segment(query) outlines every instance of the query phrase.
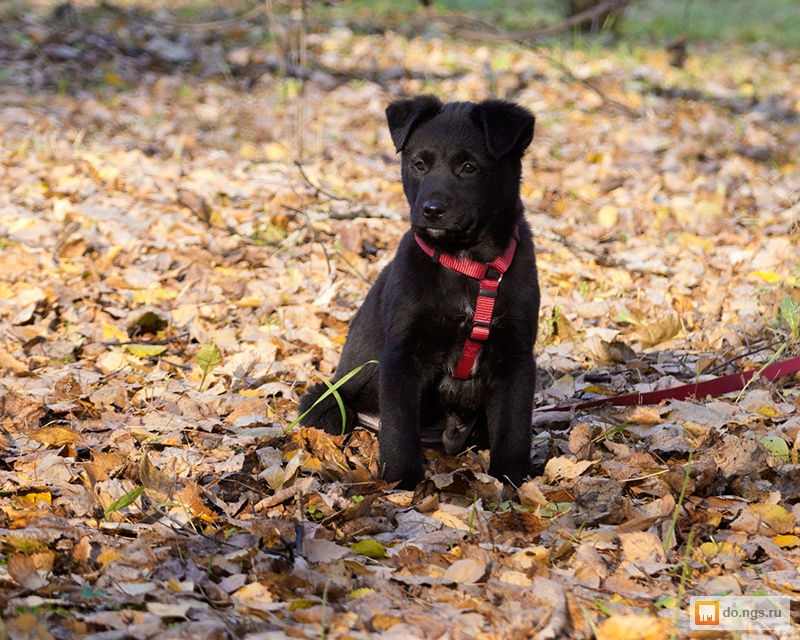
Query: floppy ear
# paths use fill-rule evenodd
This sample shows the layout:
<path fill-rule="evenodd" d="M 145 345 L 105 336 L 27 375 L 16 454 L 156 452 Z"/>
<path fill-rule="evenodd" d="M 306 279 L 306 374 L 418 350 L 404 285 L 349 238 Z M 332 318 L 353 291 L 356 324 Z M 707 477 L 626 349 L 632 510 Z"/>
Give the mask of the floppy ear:
<path fill-rule="evenodd" d="M 513 151 L 520 157 L 533 139 L 535 117 L 528 109 L 512 103 L 501 100 L 490 99 L 480 102 L 476 107 L 473 113 L 478 119 L 484 132 L 487 149 L 494 158 L 498 159 Z"/>
<path fill-rule="evenodd" d="M 443 103 L 436 97 L 430 94 L 424 94 L 413 98 L 397 100 L 389 104 L 386 110 L 386 114 L 391 137 L 397 152 L 402 151 L 413 128 L 436 115 L 441 110 Z"/>

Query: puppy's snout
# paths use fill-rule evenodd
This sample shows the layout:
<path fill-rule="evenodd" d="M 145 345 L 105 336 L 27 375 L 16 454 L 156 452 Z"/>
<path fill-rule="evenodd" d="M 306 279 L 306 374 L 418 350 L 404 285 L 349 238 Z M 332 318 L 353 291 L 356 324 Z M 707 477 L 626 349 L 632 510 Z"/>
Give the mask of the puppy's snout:
<path fill-rule="evenodd" d="M 447 207 L 442 201 L 436 200 L 428 200 L 423 203 L 422 209 L 423 215 L 427 220 L 436 220 L 442 217 L 446 211 Z"/>

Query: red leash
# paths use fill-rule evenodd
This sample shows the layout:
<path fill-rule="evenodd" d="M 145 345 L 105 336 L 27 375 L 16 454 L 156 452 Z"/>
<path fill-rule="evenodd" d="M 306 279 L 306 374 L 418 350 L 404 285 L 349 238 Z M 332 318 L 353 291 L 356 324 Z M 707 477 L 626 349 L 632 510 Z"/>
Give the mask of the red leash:
<path fill-rule="evenodd" d="M 510 267 L 514 257 L 518 241 L 518 227 L 515 227 L 514 233 L 505 252 L 487 264 L 441 252 L 427 244 L 419 235 L 415 234 L 415 238 L 420 248 L 436 262 L 471 278 L 480 280 L 480 289 L 476 302 L 471 334 L 464 344 L 461 358 L 452 374 L 456 379 L 468 379 L 483 344 L 489 338 L 494 308 L 502 276 Z"/>
<path fill-rule="evenodd" d="M 590 408 L 606 404 L 617 406 L 629 406 L 649 404 L 656 404 L 666 399 L 683 400 L 690 398 L 700 399 L 710 396 L 716 396 L 742 390 L 757 372 L 751 370 L 702 382 L 694 383 L 651 392 L 640 392 L 613 397 L 596 399 L 575 405 L 543 407 L 535 411 L 545 412 L 575 410 Z M 786 361 L 771 364 L 760 371 L 759 375 L 767 380 L 772 381 L 778 378 L 800 372 L 800 356 Z"/>

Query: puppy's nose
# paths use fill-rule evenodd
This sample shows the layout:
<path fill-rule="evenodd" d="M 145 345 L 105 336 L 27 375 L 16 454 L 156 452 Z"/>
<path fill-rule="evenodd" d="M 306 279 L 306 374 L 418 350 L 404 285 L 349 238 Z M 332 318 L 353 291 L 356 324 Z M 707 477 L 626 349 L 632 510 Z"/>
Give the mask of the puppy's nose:
<path fill-rule="evenodd" d="M 424 217 L 429 220 L 435 220 L 441 218 L 446 211 L 446 206 L 443 202 L 436 200 L 428 200 L 423 203 L 422 210 Z"/>

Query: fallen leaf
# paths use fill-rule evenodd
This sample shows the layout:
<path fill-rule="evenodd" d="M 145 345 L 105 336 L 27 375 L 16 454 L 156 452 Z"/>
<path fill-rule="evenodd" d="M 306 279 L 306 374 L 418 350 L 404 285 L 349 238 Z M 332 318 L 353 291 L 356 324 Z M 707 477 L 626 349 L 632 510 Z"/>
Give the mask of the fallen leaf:
<path fill-rule="evenodd" d="M 36 591 L 43 588 L 49 584 L 49 581 L 40 573 L 32 556 L 26 555 L 14 554 L 9 557 L 7 563 L 8 574 L 19 584 L 24 588 L 31 591 Z"/>
<path fill-rule="evenodd" d="M 772 536 L 792 533 L 796 522 L 796 517 L 778 504 L 752 504 L 746 506 L 739 515 L 731 524 L 731 529 L 754 535 L 761 535 Z"/>
<path fill-rule="evenodd" d="M 650 615 L 621 614 L 623 615 L 614 615 L 598 624 L 595 638 L 598 640 L 662 640 L 668 637 L 672 626 L 671 621 Z"/>
<path fill-rule="evenodd" d="M 285 602 L 276 601 L 271 591 L 264 585 L 259 582 L 252 582 L 234 592 L 231 596 L 233 601 L 237 608 L 243 612 L 250 610 L 269 612 L 275 611 L 287 607 Z"/>
<path fill-rule="evenodd" d="M 456 561 L 450 565 L 443 575 L 443 579 L 447 582 L 461 584 L 474 584 L 480 582 L 486 578 L 489 568 L 486 562 L 475 559 L 466 558 Z"/>
<path fill-rule="evenodd" d="M 545 473 L 549 479 L 554 481 L 562 479 L 567 480 L 577 478 L 594 465 L 593 461 L 587 460 L 576 462 L 565 457 L 555 457 L 547 461 L 545 468 Z"/>
<path fill-rule="evenodd" d="M 621 546 L 622 556 L 626 561 L 635 563 L 650 562 L 666 562 L 667 559 L 664 550 L 663 543 L 659 537 L 654 534 L 646 532 L 634 532 L 632 533 L 620 533 L 619 535 Z"/>
<path fill-rule="evenodd" d="M 368 557 L 372 559 L 381 559 L 386 557 L 386 551 L 383 545 L 375 540 L 371 539 L 363 539 L 351 545 L 351 549 L 354 553 Z"/>

